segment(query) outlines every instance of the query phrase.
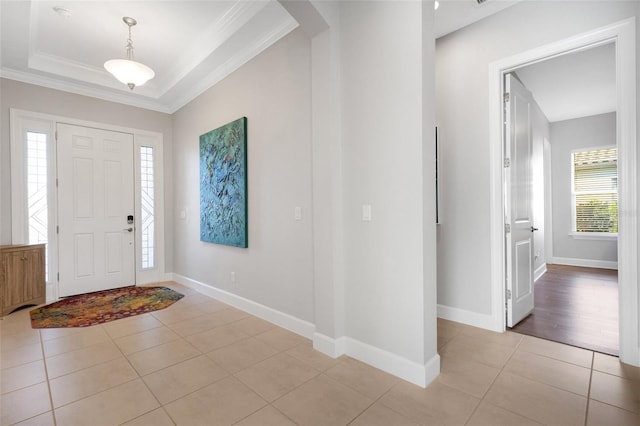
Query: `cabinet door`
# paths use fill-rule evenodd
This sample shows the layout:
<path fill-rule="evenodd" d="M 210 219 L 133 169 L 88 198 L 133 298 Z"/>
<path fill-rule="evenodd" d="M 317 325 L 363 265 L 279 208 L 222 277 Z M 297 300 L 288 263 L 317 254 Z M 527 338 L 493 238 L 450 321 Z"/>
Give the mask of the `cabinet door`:
<path fill-rule="evenodd" d="M 43 250 L 39 249 L 33 249 L 22 252 L 24 255 L 23 260 L 24 286 L 23 301 L 30 301 L 34 299 L 44 297 L 44 293 L 45 288 L 44 281 L 44 267 Z"/>
<path fill-rule="evenodd" d="M 22 251 L 10 251 L 2 254 L 3 277 L 2 296 L 2 308 L 13 306 L 19 304 L 24 300 L 23 295 L 23 290 L 22 285 L 25 272 L 24 268 L 23 253 Z"/>

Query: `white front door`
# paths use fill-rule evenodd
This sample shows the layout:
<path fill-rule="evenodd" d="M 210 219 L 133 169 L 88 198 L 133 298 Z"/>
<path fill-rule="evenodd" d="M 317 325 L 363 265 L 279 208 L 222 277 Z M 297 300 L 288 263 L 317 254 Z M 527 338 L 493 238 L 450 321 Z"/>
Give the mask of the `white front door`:
<path fill-rule="evenodd" d="M 507 326 L 513 327 L 534 309 L 534 261 L 533 234 L 534 230 L 532 200 L 532 135 L 531 114 L 532 94 L 513 76 L 508 73 L 505 78 L 505 109 L 505 162 L 506 190 L 505 213 L 506 277 Z"/>
<path fill-rule="evenodd" d="M 134 223 L 128 223 L 128 217 L 134 215 L 134 155 L 132 134 L 64 124 L 57 124 L 57 135 L 59 278 L 59 293 L 61 297 L 126 286 L 135 284 L 135 266 Z"/>

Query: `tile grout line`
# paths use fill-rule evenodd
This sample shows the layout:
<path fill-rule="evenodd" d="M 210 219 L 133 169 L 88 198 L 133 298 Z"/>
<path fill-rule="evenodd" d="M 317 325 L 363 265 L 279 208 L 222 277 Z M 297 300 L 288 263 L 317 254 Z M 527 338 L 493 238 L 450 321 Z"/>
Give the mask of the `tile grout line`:
<path fill-rule="evenodd" d="M 38 333 L 43 360 L 43 363 L 45 371 L 45 377 L 47 384 L 48 395 L 51 408 L 51 412 L 53 420 L 55 426 L 57 425 L 56 413 L 55 412 L 52 394 L 47 361 L 45 354 L 43 339 L 42 334 L 40 330 L 38 330 Z"/>
<path fill-rule="evenodd" d="M 592 385 L 593 374 L 595 359 L 595 352 L 592 352 L 592 357 L 591 364 L 589 381 L 585 411 L 585 418 L 584 425 L 587 426 L 590 402 L 591 387 Z"/>
<path fill-rule="evenodd" d="M 498 378 L 504 371 L 504 369 L 510 360 L 511 360 L 522 343 L 525 337 L 521 335 L 520 341 L 518 343 L 513 349 L 511 353 L 508 358 L 500 369 L 500 371 L 491 382 L 489 386 L 482 396 L 479 402 L 465 423 L 466 426 L 469 422 L 477 411 L 482 402 L 485 401 L 486 396 L 494 385 Z M 515 413 L 510 410 L 504 409 L 507 411 L 516 414 L 520 416 L 525 417 L 518 413 Z M 498 408 L 503 408 L 502 406 Z M 536 420 L 530 419 L 534 421 Z"/>

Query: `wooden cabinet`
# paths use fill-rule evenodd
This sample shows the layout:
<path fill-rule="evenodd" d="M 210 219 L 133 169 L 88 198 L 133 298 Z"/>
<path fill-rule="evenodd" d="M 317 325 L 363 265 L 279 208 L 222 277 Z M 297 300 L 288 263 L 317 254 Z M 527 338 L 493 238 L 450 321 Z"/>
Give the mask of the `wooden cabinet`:
<path fill-rule="evenodd" d="M 46 290 L 45 277 L 45 244 L 35 245 L 10 245 L 0 246 L 0 316 L 5 316 L 20 307 L 28 305 L 36 305 L 45 303 Z"/>

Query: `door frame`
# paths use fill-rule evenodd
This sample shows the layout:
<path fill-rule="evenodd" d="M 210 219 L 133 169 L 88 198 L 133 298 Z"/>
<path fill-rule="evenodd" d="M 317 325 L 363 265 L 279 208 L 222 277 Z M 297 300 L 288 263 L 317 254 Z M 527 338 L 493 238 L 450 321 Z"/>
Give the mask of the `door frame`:
<path fill-rule="evenodd" d="M 619 155 L 619 230 L 618 239 L 620 338 L 620 361 L 640 367 L 640 347 L 638 305 L 638 248 L 636 114 L 636 52 L 635 19 L 631 18 L 492 62 L 489 66 L 489 101 L 490 153 L 491 175 L 490 179 L 491 233 L 491 312 L 492 330 L 506 331 L 504 309 L 505 303 L 504 186 L 502 123 L 503 75 L 518 68 L 555 57 L 604 44 L 614 42 L 616 47 L 617 112 L 616 117 L 617 143 Z"/>
<path fill-rule="evenodd" d="M 141 233 L 136 231 L 135 242 L 135 274 L 136 284 L 166 281 L 172 279 L 165 273 L 164 163 L 164 142 L 162 133 L 67 117 L 10 108 L 11 167 L 12 221 L 12 243 L 19 244 L 27 242 L 26 201 L 26 182 L 24 178 L 24 144 L 22 140 L 22 131 L 30 129 L 30 123 L 36 122 L 49 129 L 47 133 L 52 144 L 47 147 L 53 154 L 48 159 L 48 165 L 49 185 L 55 185 L 55 177 L 57 173 L 55 130 L 60 123 L 132 134 L 134 141 L 134 171 L 135 225 L 137 229 L 141 229 L 140 200 L 141 196 L 140 179 L 140 146 L 150 146 L 154 148 L 155 226 L 155 267 L 146 270 L 141 269 Z M 55 271 L 50 266 L 50 276 L 47 285 L 47 302 L 59 300 L 58 281 L 54 278 L 58 271 L 58 252 L 57 237 L 53 229 L 57 221 L 57 207 L 48 212 L 51 223 L 49 227 L 49 239 L 51 243 L 51 253 L 50 262 L 55 262 Z M 58 206 L 57 191 L 50 189 L 48 200 L 49 206 Z"/>

